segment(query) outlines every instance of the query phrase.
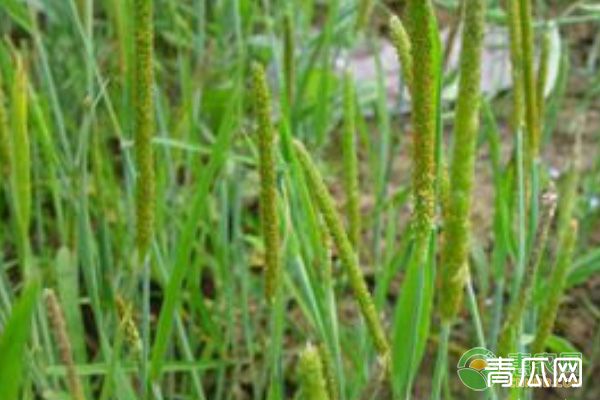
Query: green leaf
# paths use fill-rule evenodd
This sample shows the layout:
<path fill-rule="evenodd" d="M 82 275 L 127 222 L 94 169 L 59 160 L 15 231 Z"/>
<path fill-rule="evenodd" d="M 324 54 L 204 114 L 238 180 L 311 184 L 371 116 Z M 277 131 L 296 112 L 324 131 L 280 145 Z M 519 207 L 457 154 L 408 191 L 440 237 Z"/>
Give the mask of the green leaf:
<path fill-rule="evenodd" d="M 431 257 L 421 257 L 417 254 L 413 254 L 413 259 L 408 267 L 407 273 L 402 288 L 401 294 L 395 310 L 392 344 L 393 353 L 392 357 L 393 381 L 395 394 L 403 396 L 409 392 L 414 373 L 418 370 L 428 336 L 432 310 L 434 282 L 434 267 Z M 420 262 L 423 258 L 430 259 L 422 264 Z"/>
<path fill-rule="evenodd" d="M 19 390 L 24 373 L 23 371 L 24 357 L 27 342 L 30 336 L 31 323 L 32 317 L 39 294 L 39 285 L 36 281 L 27 286 L 22 295 L 14 307 L 0 338 L 0 399 L 7 400 L 16 400 L 18 397 Z"/>
<path fill-rule="evenodd" d="M 70 306 L 64 308 L 65 318 L 68 331 L 72 342 L 75 359 L 77 362 L 85 360 L 86 356 L 84 338 L 85 338 L 79 303 L 79 281 L 77 264 L 71 251 L 66 247 L 62 247 L 58 250 L 55 261 L 58 290 L 62 304 Z"/>
<path fill-rule="evenodd" d="M 16 0 L 0 0 L 0 8 L 4 9 L 15 22 L 28 32 L 32 32 L 32 25 L 29 13 L 24 3 Z"/>
<path fill-rule="evenodd" d="M 596 249 L 577 259 L 575 262 L 568 275 L 567 282 L 567 288 L 584 282 L 590 277 L 595 274 L 600 274 L 600 249 Z"/>
<path fill-rule="evenodd" d="M 546 347 L 550 350 L 550 352 L 558 354 L 563 353 L 581 353 L 581 350 L 577 349 L 570 341 L 565 338 L 555 335 L 551 335 L 545 342 Z"/>

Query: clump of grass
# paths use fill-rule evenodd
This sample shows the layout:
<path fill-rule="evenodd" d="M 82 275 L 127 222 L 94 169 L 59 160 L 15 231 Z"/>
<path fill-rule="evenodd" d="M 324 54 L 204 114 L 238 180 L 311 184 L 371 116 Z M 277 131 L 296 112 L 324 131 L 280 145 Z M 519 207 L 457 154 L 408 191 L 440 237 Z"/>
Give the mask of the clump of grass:
<path fill-rule="evenodd" d="M 521 329 L 521 323 L 524 312 L 530 301 L 531 295 L 535 287 L 536 279 L 540 265 L 542 261 L 550 229 L 556 209 L 557 199 L 557 195 L 553 188 L 551 188 L 542 195 L 540 216 L 537 229 L 524 279 L 520 287 L 517 300 L 512 303 L 508 311 L 498 342 L 498 353 L 505 356 L 514 350 L 515 340 Z"/>
<path fill-rule="evenodd" d="M 135 0 L 133 4 L 134 18 L 135 53 L 134 64 L 134 97 L 135 119 L 134 123 L 135 135 L 135 149 L 137 173 L 136 196 L 136 243 L 138 251 L 140 257 L 144 257 L 152 239 L 154 226 L 155 188 L 155 178 L 152 143 L 155 127 L 153 93 L 153 83 L 154 79 L 153 66 L 153 0 Z"/>
<path fill-rule="evenodd" d="M 552 332 L 557 313 L 563 293 L 566 280 L 572 261 L 573 252 L 577 237 L 578 225 L 576 219 L 570 222 L 569 228 L 560 244 L 560 249 L 555 266 L 549 281 L 549 286 L 547 291 L 548 295 L 541 309 L 536 334 L 531 349 L 534 354 L 544 351 L 546 341 Z"/>
<path fill-rule="evenodd" d="M 404 80 L 409 90 L 412 90 L 413 80 L 413 62 L 411 52 L 411 45 L 409 36 L 400 19 L 394 14 L 390 19 L 389 25 L 390 29 L 390 34 L 392 41 L 397 53 L 399 62 L 401 66 L 404 76 Z"/>
<path fill-rule="evenodd" d="M 280 278 L 279 220 L 277 210 L 275 139 L 275 131 L 271 121 L 271 112 L 270 95 L 264 69 L 261 64 L 255 63 L 252 66 L 252 78 L 256 117 L 258 125 L 259 168 L 260 172 L 260 211 L 265 251 L 265 263 L 266 267 L 265 282 L 265 294 L 268 301 L 272 301 L 278 287 Z"/>
<path fill-rule="evenodd" d="M 327 385 L 324 377 L 324 373 L 321 360 L 317 348 L 309 343 L 302 353 L 301 353 L 298 365 L 298 374 L 300 382 L 301 394 L 300 398 L 308 400 L 330 400 L 327 390 Z"/>
<path fill-rule="evenodd" d="M 344 175 L 344 186 L 346 194 L 346 204 L 349 238 L 356 251 L 359 243 L 361 226 L 359 188 L 358 164 L 356 138 L 356 119 L 355 102 L 356 102 L 353 79 L 349 71 L 346 75 L 344 83 L 344 117 L 345 122 L 344 127 L 342 144 Z"/>
<path fill-rule="evenodd" d="M 308 186 L 316 201 L 318 208 L 324 219 L 328 230 L 339 252 L 340 258 L 347 271 L 352 289 L 373 340 L 376 348 L 383 362 L 387 363 L 389 355 L 389 344 L 378 316 L 377 311 L 364 279 L 358 263 L 358 258 L 344 229 L 342 221 L 336 210 L 334 202 L 318 170 L 314 164 L 309 154 L 300 142 L 294 141 L 295 154 L 304 172 Z"/>
<path fill-rule="evenodd" d="M 58 350 L 60 358 L 66 369 L 67 384 L 71 395 L 74 400 L 84 400 L 85 398 L 82 386 L 77 374 L 73 357 L 73 353 L 70 339 L 68 335 L 65 319 L 62 308 L 56 295 L 52 289 L 46 289 L 44 292 L 44 298 L 47 312 L 50 322 L 52 330 L 58 346 Z"/>
<path fill-rule="evenodd" d="M 464 23 L 460 64 L 460 73 L 459 90 L 455 115 L 455 139 L 450 169 L 450 189 L 448 201 L 447 217 L 444 222 L 444 239 L 442 255 L 441 313 L 442 319 L 447 322 L 453 320 L 462 302 L 462 291 L 469 273 L 468 266 L 470 226 L 471 193 L 473 184 L 476 145 L 479 123 L 481 57 L 484 28 L 484 0 L 471 1 L 464 9 Z"/>

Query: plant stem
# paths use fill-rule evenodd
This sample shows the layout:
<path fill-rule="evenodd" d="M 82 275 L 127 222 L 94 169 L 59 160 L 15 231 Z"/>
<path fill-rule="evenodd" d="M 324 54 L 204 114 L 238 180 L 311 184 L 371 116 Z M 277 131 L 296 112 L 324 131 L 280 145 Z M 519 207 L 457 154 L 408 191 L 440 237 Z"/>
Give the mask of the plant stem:
<path fill-rule="evenodd" d="M 440 332 L 438 350 L 434 373 L 432 394 L 431 399 L 434 400 L 439 400 L 440 398 L 442 386 L 446 373 L 447 367 L 447 357 L 449 338 L 451 327 L 449 322 L 446 321 L 442 323 Z"/>
<path fill-rule="evenodd" d="M 387 363 L 389 355 L 389 345 L 376 309 L 359 266 L 356 254 L 345 231 L 340 217 L 336 210 L 335 204 L 321 176 L 304 146 L 299 141 L 294 141 L 295 154 L 306 176 L 308 187 L 313 194 L 333 241 L 337 246 L 341 260 L 349 276 L 350 284 L 354 292 L 354 296 L 358 303 L 377 350 L 383 362 Z"/>
<path fill-rule="evenodd" d="M 359 181 L 358 172 L 358 164 L 356 138 L 356 125 L 355 96 L 353 79 L 349 71 L 345 77 L 344 88 L 344 110 L 345 122 L 342 147 L 343 152 L 344 180 L 344 184 L 346 195 L 346 204 L 349 238 L 355 250 L 359 255 L 358 245 L 359 245 L 361 225 L 360 216 Z"/>

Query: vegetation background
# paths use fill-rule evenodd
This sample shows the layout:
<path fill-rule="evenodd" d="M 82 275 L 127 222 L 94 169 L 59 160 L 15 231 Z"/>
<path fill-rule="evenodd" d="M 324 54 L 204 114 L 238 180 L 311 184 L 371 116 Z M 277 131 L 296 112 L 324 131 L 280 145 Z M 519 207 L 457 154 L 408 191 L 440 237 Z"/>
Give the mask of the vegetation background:
<path fill-rule="evenodd" d="M 0 0 L 0 215 L 0 399 L 245 399 L 472 398 L 599 399 L 600 364 L 600 6 L 593 1 L 462 0 L 467 8 L 485 3 L 482 49 L 460 28 L 469 21 L 459 1 L 279 0 Z M 584 388 L 472 392 L 463 386 L 454 371 L 459 356 L 478 344 L 497 352 L 500 337 L 509 348 L 584 353 Z M 469 143 L 464 154 L 475 157 L 472 192 L 459 194 L 474 199 L 464 214 L 467 240 L 444 236 L 448 190 L 458 188 L 452 169 L 462 158 L 453 143 Z M 531 37 L 521 36 L 533 47 L 518 64 L 534 86 L 513 85 L 515 52 L 509 39 L 510 5 L 532 6 Z M 467 259 L 444 280 L 448 252 L 465 245 Z M 480 123 L 462 142 L 458 106 L 462 97 L 464 110 Z M 460 91 L 473 68 L 481 68 L 481 95 Z M 429 205 L 414 186 L 436 184 Z M 419 180 L 425 157 L 436 164 L 427 181 Z M 529 132 L 538 129 L 539 159 L 532 153 Z M 536 104 L 518 104 L 522 92 L 539 94 Z M 436 135 L 427 148 L 417 121 Z M 482 58 L 463 67 L 468 53 Z M 464 290 L 464 299 L 443 293 Z M 458 310 L 443 311 L 451 299 Z"/>

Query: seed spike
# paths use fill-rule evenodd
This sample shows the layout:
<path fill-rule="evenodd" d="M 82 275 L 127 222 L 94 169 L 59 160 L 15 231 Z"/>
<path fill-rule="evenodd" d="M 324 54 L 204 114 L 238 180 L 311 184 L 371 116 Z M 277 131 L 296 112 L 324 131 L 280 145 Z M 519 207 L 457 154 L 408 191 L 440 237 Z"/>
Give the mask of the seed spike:
<path fill-rule="evenodd" d="M 441 293 L 441 309 L 442 319 L 449 323 L 454 318 L 462 302 L 463 288 L 469 273 L 468 266 L 470 227 L 471 192 L 473 185 L 476 144 L 479 122 L 481 58 L 484 28 L 484 0 L 474 0 L 464 10 L 464 26 L 462 36 L 462 50 L 460 62 L 460 72 L 459 91 L 455 115 L 455 139 L 450 174 L 450 191 L 444 228 L 444 240 L 442 254 L 443 263 Z"/>
<path fill-rule="evenodd" d="M 135 135 L 135 151 L 137 172 L 136 197 L 136 243 L 139 257 L 144 257 L 152 239 L 154 224 L 155 190 L 155 178 L 152 143 L 155 127 L 154 107 L 152 90 L 154 77 L 153 68 L 153 0 L 134 0 L 134 9 L 135 48 L 134 71 L 134 97 L 135 119 L 134 123 Z"/>
<path fill-rule="evenodd" d="M 252 69 L 253 92 L 255 103 L 255 110 L 258 127 L 258 137 L 260 181 L 260 213 L 262 222 L 263 238 L 265 250 L 265 263 L 266 267 L 265 280 L 265 296 L 269 302 L 273 301 L 280 279 L 279 219 L 277 209 L 276 173 L 275 164 L 276 160 L 275 151 L 275 132 L 271 120 L 271 101 L 265 72 L 263 66 L 253 62 Z"/>
<path fill-rule="evenodd" d="M 313 194 L 320 212 L 324 219 L 332 239 L 339 251 L 339 255 L 349 277 L 349 281 L 362 314 L 364 318 L 376 348 L 385 364 L 389 357 L 389 344 L 385 334 L 375 306 L 359 266 L 356 254 L 344 229 L 342 221 L 337 211 L 333 200 L 319 172 L 313 162 L 309 154 L 301 143 L 297 139 L 294 143 L 295 154 L 304 173 L 309 189 Z"/>

